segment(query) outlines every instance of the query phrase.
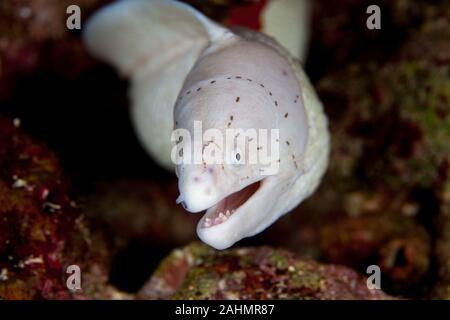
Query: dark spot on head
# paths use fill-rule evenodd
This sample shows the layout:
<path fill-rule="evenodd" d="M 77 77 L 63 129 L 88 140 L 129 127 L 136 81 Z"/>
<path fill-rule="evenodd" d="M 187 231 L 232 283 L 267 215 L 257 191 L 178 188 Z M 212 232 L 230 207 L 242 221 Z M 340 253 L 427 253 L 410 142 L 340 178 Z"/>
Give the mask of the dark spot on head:
<path fill-rule="evenodd" d="M 252 79 L 249 78 L 245 79 L 250 82 L 252 82 Z"/>
<path fill-rule="evenodd" d="M 232 114 L 230 117 L 231 122 L 232 120 L 233 122 L 234 117 Z"/>
<path fill-rule="evenodd" d="M 266 87 L 262 84 L 259 85 L 263 88 L 264 88 Z"/>
<path fill-rule="evenodd" d="M 276 100 L 275 102 L 275 106 L 278 106 L 278 102 Z"/>
<path fill-rule="evenodd" d="M 230 77 L 225 78 L 228 80 L 229 80 L 232 78 Z"/>
<path fill-rule="evenodd" d="M 197 92 L 201 90 L 201 87 L 198 87 L 200 88 L 197 88 L 196 92 L 197 90 Z"/>
<path fill-rule="evenodd" d="M 175 121 L 175 125 L 178 125 L 178 121 Z"/>
<path fill-rule="evenodd" d="M 272 92 L 269 92 L 269 95 L 272 96 Z"/>
<path fill-rule="evenodd" d="M 187 94 L 188 96 L 191 92 L 191 91 L 192 90 L 187 91 L 186 95 Z"/>
<path fill-rule="evenodd" d="M 290 143 L 289 140 L 288 142 L 287 140 L 286 143 L 289 147 Z"/>
<path fill-rule="evenodd" d="M 213 84 L 217 81 L 215 80 L 213 80 L 209 83 L 212 84 Z"/>
<path fill-rule="evenodd" d="M 234 78 L 238 79 L 242 79 L 242 77 L 241 76 L 237 76 Z"/>
<path fill-rule="evenodd" d="M 287 112 L 284 116 L 286 119 L 288 117 L 288 113 Z"/>
<path fill-rule="evenodd" d="M 230 127 L 231 126 L 231 122 L 228 122 L 227 127 Z"/>
<path fill-rule="evenodd" d="M 182 147 L 179 151 L 179 156 L 182 157 L 183 157 L 183 151 Z"/>
<path fill-rule="evenodd" d="M 236 100 L 234 101 L 239 102 L 240 101 L 240 97 L 236 97 Z"/>

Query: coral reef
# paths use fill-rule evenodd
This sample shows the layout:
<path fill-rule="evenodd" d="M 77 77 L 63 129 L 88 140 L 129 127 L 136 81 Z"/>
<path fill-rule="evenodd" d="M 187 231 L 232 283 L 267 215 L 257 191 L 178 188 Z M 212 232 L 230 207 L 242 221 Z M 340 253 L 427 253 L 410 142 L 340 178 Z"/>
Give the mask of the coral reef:
<path fill-rule="evenodd" d="M 391 2 L 381 1 L 383 20 L 382 30 L 376 32 L 365 29 L 364 13 L 368 3 L 364 1 L 341 1 L 342 7 L 325 5 L 326 1 L 318 1 L 316 5 L 317 25 L 308 64 L 329 118 L 332 135 L 332 148 L 330 166 L 326 177 L 317 193 L 267 232 L 266 236 L 274 243 L 291 249 L 300 254 L 333 263 L 339 263 L 361 270 L 373 263 L 378 263 L 383 270 L 383 290 L 416 297 L 426 297 L 433 280 L 435 256 L 441 268 L 440 288 L 448 287 L 447 241 L 448 227 L 446 215 L 445 189 L 450 151 L 449 141 L 450 137 L 450 71 L 449 66 L 450 22 L 450 6 L 444 1 L 435 3 L 414 1 Z M 436 251 L 433 247 L 436 231 L 439 236 Z M 290 235 L 280 238 L 280 234 Z"/>
<path fill-rule="evenodd" d="M 387 214 L 377 215 L 343 219 L 333 223 L 326 224 L 321 230 L 321 242 L 322 253 L 326 261 L 348 265 L 364 272 L 368 265 L 373 264 L 379 265 L 384 272 L 383 277 L 384 283 L 388 282 L 389 287 L 411 288 L 426 275 L 430 265 L 431 251 L 431 240 L 425 228 L 409 219 Z"/>
<path fill-rule="evenodd" d="M 256 299 L 390 299 L 381 290 L 373 289 L 368 289 L 365 279 L 351 269 L 339 266 L 321 264 L 311 260 L 300 259 L 289 251 L 267 247 L 241 248 L 218 252 L 202 244 L 194 243 L 186 247 L 174 250 L 161 264 L 149 281 L 137 296 L 144 299 Z"/>
<path fill-rule="evenodd" d="M 379 0 L 375 1 L 365 0 L 340 0 L 334 6 L 330 6 L 327 0 L 314 1 L 313 27 L 314 33 L 312 40 L 310 54 L 310 66 L 314 66 L 312 73 L 322 75 L 330 69 L 337 68 L 350 62 L 364 59 L 382 61 L 389 58 L 403 44 L 405 39 L 410 33 L 428 21 L 434 21 L 449 14 L 448 2 L 444 1 L 433 1 L 411 0 L 399 1 Z M 371 5 L 379 5 L 381 14 L 382 26 L 380 30 L 369 30 L 366 26 L 367 15 L 365 10 Z M 432 44 L 428 50 L 435 52 L 440 52 L 440 50 L 434 50 Z"/>
<path fill-rule="evenodd" d="M 449 166 L 446 166 L 442 173 L 446 179 L 441 186 L 441 192 L 439 196 L 440 204 L 440 213 L 435 222 L 437 234 L 437 238 L 435 248 L 435 255 L 437 259 L 438 267 L 438 279 L 435 284 L 430 297 L 433 298 L 450 300 L 450 183 Z"/>
<path fill-rule="evenodd" d="M 91 233 L 95 228 L 81 215 L 76 201 L 72 194 L 70 185 L 54 153 L 44 145 L 35 141 L 18 128 L 19 120 L 0 117 L 0 194 L 0 299 L 61 299 L 91 297 L 106 297 L 115 295 L 115 289 L 107 286 L 110 257 L 110 249 L 101 232 Z M 70 265 L 78 265 L 83 273 L 82 292 L 72 292 L 66 288 L 66 268 Z"/>
<path fill-rule="evenodd" d="M 78 75 L 84 70 L 93 65 L 93 61 L 85 52 L 79 36 L 79 32 L 70 30 L 66 27 L 67 7 L 75 3 L 69 0 L 58 1 L 36 0 L 12 0 L 10 1 L 1 1 L 0 6 L 0 99 L 5 99 L 11 96 L 16 84 L 20 79 L 40 70 L 50 68 L 67 78 L 72 78 Z M 103 4 L 109 2 L 105 0 L 79 0 L 75 2 L 81 8 L 83 15 L 88 14 Z"/>
<path fill-rule="evenodd" d="M 433 232 L 433 219 L 440 212 L 439 190 L 445 179 L 443 172 L 448 165 L 450 130 L 449 102 L 450 98 L 450 70 L 448 66 L 449 56 L 434 48 L 445 47 L 450 43 L 449 22 L 445 18 L 423 24 L 420 31 L 412 33 L 393 59 L 385 63 L 352 63 L 342 71 L 327 75 L 318 84 L 319 92 L 335 121 L 332 126 L 335 133 L 331 167 L 327 187 L 336 189 L 343 199 L 354 199 L 342 204 L 349 215 L 359 215 L 358 207 L 368 206 L 371 211 L 383 216 L 374 219 L 374 227 L 378 226 L 381 234 L 391 224 L 400 219 L 407 221 L 409 216 L 415 216 L 415 221 L 425 226 L 429 232 Z M 418 226 L 409 229 L 415 240 L 409 240 L 408 244 L 414 247 L 414 242 L 420 241 L 412 252 L 416 254 L 417 262 L 426 258 L 429 244 L 424 230 L 417 232 Z M 370 193 L 379 194 L 371 198 Z M 379 201 L 369 201 L 375 197 Z M 356 190 L 366 190 L 360 193 Z M 351 145 L 346 142 L 352 140 Z M 410 282 L 415 281 L 407 277 Z"/>

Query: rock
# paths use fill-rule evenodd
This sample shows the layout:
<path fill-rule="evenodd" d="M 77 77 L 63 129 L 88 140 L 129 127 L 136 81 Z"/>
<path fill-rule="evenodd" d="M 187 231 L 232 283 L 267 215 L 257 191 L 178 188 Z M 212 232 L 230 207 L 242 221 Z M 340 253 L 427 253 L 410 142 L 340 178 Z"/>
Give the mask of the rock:
<path fill-rule="evenodd" d="M 405 227 L 408 223 L 406 216 L 416 216 L 415 221 L 425 227 L 410 227 L 410 240 L 394 240 L 390 248 L 401 247 L 400 241 L 411 247 L 409 258 L 418 275 L 425 275 L 426 267 L 430 265 L 428 256 L 429 242 L 426 232 L 434 232 L 433 221 L 445 205 L 441 195 L 449 162 L 450 146 L 450 77 L 448 50 L 443 50 L 450 42 L 450 22 L 449 10 L 442 10 L 441 18 L 424 22 L 420 29 L 411 32 L 395 56 L 385 63 L 373 62 L 362 62 L 352 63 L 341 71 L 329 74 L 318 83 L 319 93 L 325 102 L 326 110 L 333 115 L 332 127 L 334 132 L 332 158 L 326 189 L 331 190 L 335 189 L 341 199 L 350 199 L 352 194 L 376 194 L 375 198 L 384 199 L 371 210 L 379 215 L 374 220 L 380 231 L 375 239 L 384 234 L 385 226 L 395 225 L 402 215 Z M 446 218 L 438 226 L 439 233 L 443 238 L 438 242 L 437 255 L 444 269 L 448 259 L 444 249 L 448 225 L 444 222 Z M 358 201 L 357 197 L 350 206 L 343 203 L 339 206 L 350 215 L 359 215 L 364 204 L 372 204 L 363 198 Z M 377 255 L 384 251 L 379 246 Z M 395 278 L 401 277 L 397 269 Z"/>
<path fill-rule="evenodd" d="M 93 222 L 86 220 L 81 213 L 69 182 L 54 153 L 43 144 L 35 141 L 18 128 L 19 121 L 0 116 L 0 169 L 0 243 L 0 299 L 58 299 L 106 297 L 121 295 L 117 291 L 107 285 L 111 248 L 101 231 L 96 231 Z M 73 292 L 66 287 L 67 275 L 66 270 L 69 265 L 78 265 L 82 273 L 82 290 Z"/>
<path fill-rule="evenodd" d="M 406 61 L 381 65 L 353 64 L 343 73 L 328 76 L 319 83 L 319 91 L 331 113 L 335 113 L 335 119 L 342 118 L 334 122 L 335 130 L 338 134 L 334 135 L 335 146 L 332 155 L 331 169 L 336 179 L 340 179 L 342 183 L 351 183 L 353 173 L 358 173 L 359 177 L 374 188 L 376 185 L 393 190 L 411 190 L 415 188 L 432 188 L 440 178 L 439 170 L 446 160 L 449 152 L 448 142 L 449 132 L 448 102 L 450 98 L 449 81 L 449 72 L 447 66 L 434 66 L 424 61 Z M 354 143 L 348 144 L 344 138 L 350 138 Z M 329 103 L 332 98 L 336 103 Z"/>
<path fill-rule="evenodd" d="M 435 222 L 437 234 L 437 238 L 435 248 L 435 254 L 438 266 L 437 280 L 430 296 L 432 298 L 450 300 L 450 178 L 449 165 L 443 173 L 446 178 L 446 182 L 442 184 L 441 189 L 442 191 L 439 198 L 441 204 L 440 209 L 440 213 Z M 450 163 L 450 156 L 449 161 Z"/>
<path fill-rule="evenodd" d="M 450 7 L 446 1 L 427 2 L 411 1 L 380 1 L 382 12 L 382 31 L 373 32 L 364 28 L 368 2 L 347 0 L 332 8 L 323 1 L 315 2 L 318 28 L 313 28 L 313 46 L 308 65 L 317 79 L 316 86 L 330 121 L 332 144 L 329 169 L 319 189 L 313 196 L 267 231 L 266 235 L 271 243 L 291 249 L 297 253 L 332 263 L 344 264 L 362 271 L 370 264 L 377 263 L 382 269 L 384 279 L 389 279 L 384 287 L 387 292 L 425 298 L 435 276 L 433 251 L 440 261 L 443 287 L 448 287 L 447 229 L 446 219 L 441 212 L 445 206 L 443 186 L 447 178 L 450 150 L 450 71 L 448 67 L 450 35 Z M 436 250 L 433 246 L 436 232 L 440 235 Z M 314 50 L 315 46 L 321 47 L 320 52 Z"/>
<path fill-rule="evenodd" d="M 68 6 L 73 5 L 74 1 L 66 0 L 58 1 L 36 0 L 32 1 L 26 0 L 14 0 L 10 1 L 1 1 L 0 6 L 0 100 L 10 97 L 18 80 L 43 70 L 51 70 L 68 78 L 74 77 L 87 68 L 92 66 L 93 62 L 83 47 L 79 35 L 79 30 L 69 30 L 66 26 L 66 20 L 69 16 L 66 12 Z M 107 0 L 80 0 L 75 3 L 80 7 L 83 21 L 85 17 L 98 7 L 110 1 Z"/>
<path fill-rule="evenodd" d="M 365 278 L 348 268 L 340 266 L 321 264 L 311 260 L 298 258 L 295 254 L 283 249 L 275 249 L 267 246 L 251 248 L 241 248 L 222 251 L 216 251 L 202 244 L 192 243 L 186 247 L 174 250 L 162 263 L 138 295 L 142 299 L 296 299 L 390 299 L 380 290 L 372 290 L 368 289 Z"/>
<path fill-rule="evenodd" d="M 369 265 L 375 264 L 379 266 L 383 272 L 382 277 L 384 285 L 392 290 L 399 289 L 404 291 L 420 284 L 429 270 L 431 255 L 431 239 L 425 228 L 413 220 L 391 214 L 380 215 L 369 215 L 338 220 L 327 224 L 320 230 L 321 236 L 321 246 L 325 261 L 333 263 L 348 265 L 358 270 L 365 271 Z"/>
<path fill-rule="evenodd" d="M 382 61 L 389 58 L 402 44 L 411 31 L 427 21 L 433 21 L 450 14 L 448 1 L 431 1 L 412 0 L 398 1 L 380 0 L 375 2 L 368 0 L 340 0 L 335 2 L 336 5 L 330 6 L 327 0 L 313 1 L 313 13 L 312 29 L 314 33 L 311 38 L 311 49 L 309 55 L 311 69 L 313 78 L 321 76 L 332 69 L 337 69 L 351 61 L 364 60 L 371 60 Z M 365 12 L 370 5 L 379 5 L 381 14 L 381 30 L 369 30 L 366 26 L 367 19 L 370 15 Z"/>

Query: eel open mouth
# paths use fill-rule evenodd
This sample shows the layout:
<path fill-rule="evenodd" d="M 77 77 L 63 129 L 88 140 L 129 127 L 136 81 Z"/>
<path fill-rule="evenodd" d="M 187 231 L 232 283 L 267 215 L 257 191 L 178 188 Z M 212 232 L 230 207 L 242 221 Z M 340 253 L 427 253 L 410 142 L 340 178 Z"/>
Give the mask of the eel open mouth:
<path fill-rule="evenodd" d="M 212 207 L 208 209 L 205 215 L 205 218 L 201 226 L 203 228 L 208 228 L 222 223 L 228 220 L 228 218 L 236 212 L 236 210 L 249 200 L 255 192 L 257 192 L 261 185 L 263 181 L 261 180 L 249 185 L 241 190 L 232 194 L 228 196 Z"/>

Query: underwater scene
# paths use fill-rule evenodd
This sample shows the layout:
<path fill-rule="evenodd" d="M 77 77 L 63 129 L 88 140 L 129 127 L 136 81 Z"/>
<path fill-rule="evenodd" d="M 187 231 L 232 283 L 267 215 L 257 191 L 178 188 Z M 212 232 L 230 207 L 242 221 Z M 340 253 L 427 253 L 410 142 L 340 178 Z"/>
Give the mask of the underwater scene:
<path fill-rule="evenodd" d="M 450 300 L 450 2 L 433 0 L 203 0 L 1 0 L 0 5 L 0 300 L 292 300 Z"/>

